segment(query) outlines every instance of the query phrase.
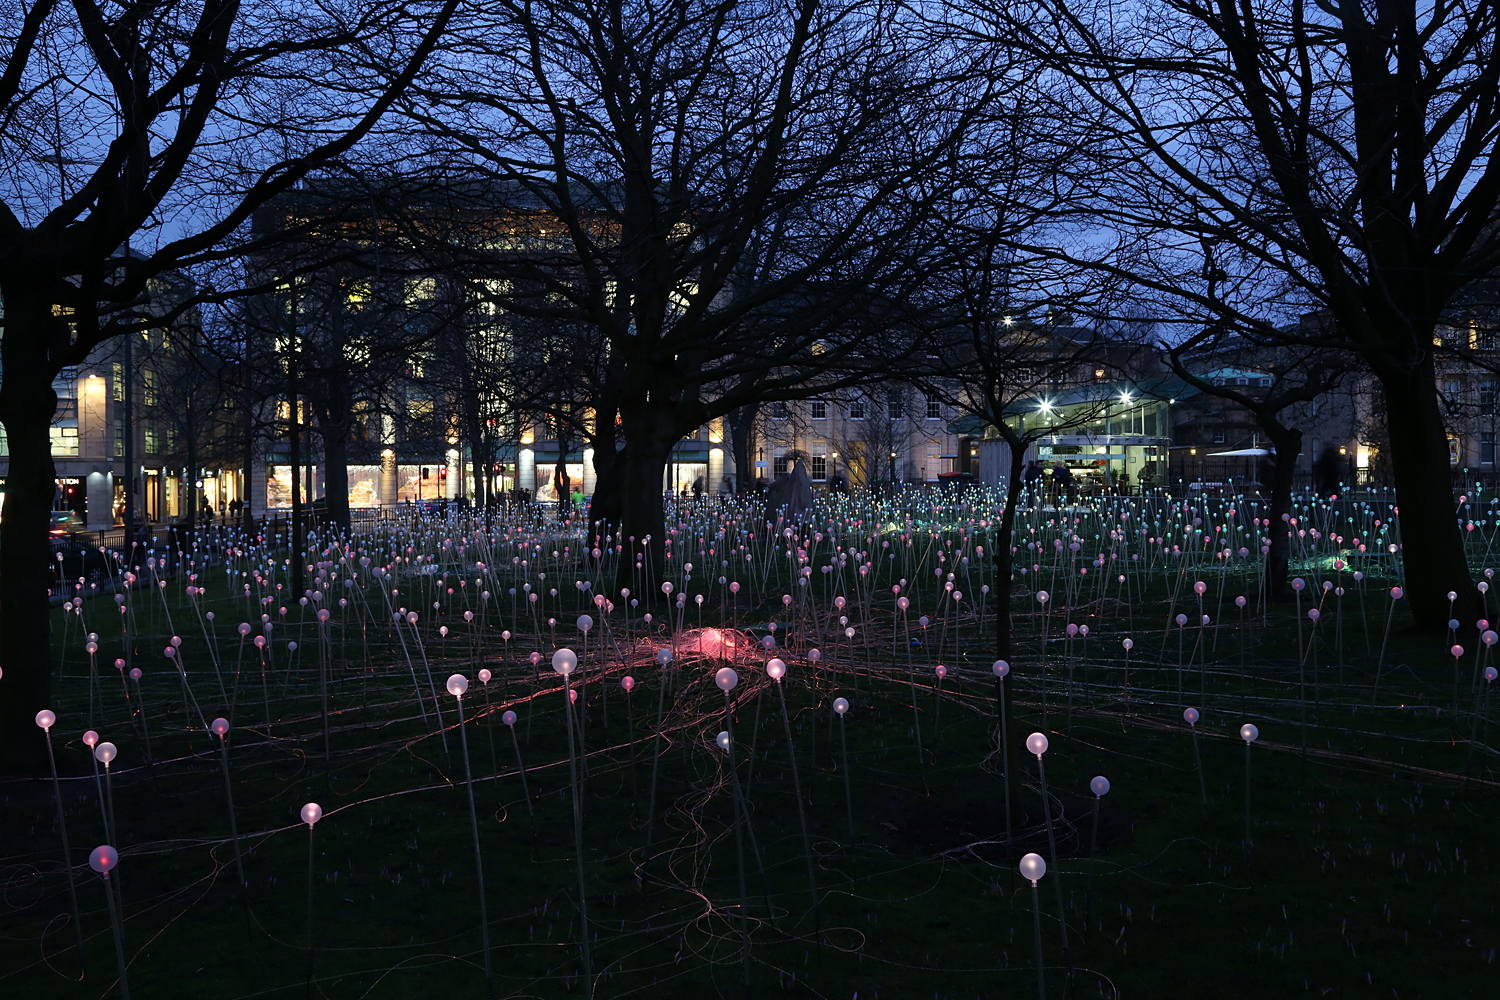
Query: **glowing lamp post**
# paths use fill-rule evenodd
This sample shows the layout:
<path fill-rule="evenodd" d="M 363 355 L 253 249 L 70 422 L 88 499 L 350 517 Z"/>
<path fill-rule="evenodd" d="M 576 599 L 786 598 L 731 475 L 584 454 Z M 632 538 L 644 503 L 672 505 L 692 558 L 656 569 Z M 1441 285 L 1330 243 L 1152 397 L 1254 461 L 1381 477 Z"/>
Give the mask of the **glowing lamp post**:
<path fill-rule="evenodd" d="M 477 821 L 477 811 L 474 797 L 471 767 L 462 705 L 469 683 L 464 674 L 454 673 L 448 678 L 445 685 L 446 689 L 455 699 L 462 752 L 476 868 L 476 886 L 479 898 L 480 927 L 484 971 L 488 993 L 493 994 L 493 984 L 482 852 Z"/>
<path fill-rule="evenodd" d="M 1189 707 L 1183 710 L 1182 716 L 1185 722 L 1189 725 L 1194 762 L 1200 788 L 1200 802 L 1203 807 L 1207 807 L 1206 785 L 1200 750 L 1198 733 L 1196 726 L 1201 717 L 1199 710 L 1193 707 Z"/>
<path fill-rule="evenodd" d="M 1048 841 L 1049 852 L 1055 859 L 1058 855 L 1055 838 L 1055 831 L 1045 773 L 1044 755 L 1049 748 L 1050 743 L 1048 737 L 1040 732 L 1034 732 L 1026 738 L 1026 749 L 1035 756 L 1038 768 L 1040 790 L 1044 811 L 1044 818 Z M 1054 876 L 1053 883 L 1056 892 L 1059 911 L 1059 923 L 1061 942 L 1066 955 L 1070 950 L 1059 877 Z"/>
<path fill-rule="evenodd" d="M 1036 853 L 1027 853 L 1021 860 L 1018 867 L 1022 876 L 1030 882 L 1032 890 L 1035 966 L 1036 966 L 1037 992 L 1039 1000 L 1045 1000 L 1046 995 L 1041 925 L 1041 908 L 1039 890 L 1039 881 L 1045 876 L 1047 869 L 1046 861 Z"/>
<path fill-rule="evenodd" d="M 221 751 L 220 756 L 225 787 L 227 808 L 232 841 L 234 846 L 237 873 L 241 890 L 247 886 L 237 828 L 237 821 L 230 777 L 227 738 L 230 727 L 227 719 L 220 717 L 214 719 L 209 726 L 211 733 L 218 737 Z"/>
<path fill-rule="evenodd" d="M 68 880 L 69 899 L 80 963 L 84 960 L 83 942 L 76 891 L 72 871 L 71 851 L 69 845 L 62 796 L 49 730 L 56 724 L 56 714 L 48 708 L 36 713 L 34 720 L 36 725 L 43 730 L 47 751 L 57 813 L 57 821 L 61 844 L 64 870 Z"/>
<path fill-rule="evenodd" d="M 832 704 L 833 710 L 838 719 L 843 777 L 846 796 L 846 816 L 850 841 L 854 840 L 854 826 L 852 814 L 852 795 L 850 781 L 845 726 L 845 718 L 850 707 L 849 701 L 843 697 L 837 697 Z"/>
<path fill-rule="evenodd" d="M 121 1000 L 129 1000 L 130 995 L 123 941 L 122 917 L 109 874 L 118 867 L 118 853 L 111 845 L 100 845 L 90 853 L 89 862 L 91 869 L 100 875 L 104 886 L 116 956 Z"/>
<path fill-rule="evenodd" d="M 785 690 L 782 681 L 787 672 L 787 665 L 781 658 L 774 658 L 767 662 L 766 672 L 773 682 L 777 692 L 787 744 L 800 830 L 802 837 L 812 906 L 816 909 L 818 904 L 817 886 L 810 840 L 801 791 L 799 773 L 785 695 Z"/>
<path fill-rule="evenodd" d="M 104 766 L 104 780 L 105 798 L 102 804 L 107 836 L 112 840 L 116 840 L 112 795 L 112 777 L 111 764 L 117 756 L 117 747 L 111 742 L 106 741 L 98 744 L 93 751 L 94 758 Z"/>
<path fill-rule="evenodd" d="M 578 657 L 571 649 L 561 648 L 554 652 L 551 660 L 554 671 L 563 678 L 564 703 L 563 708 L 567 731 L 576 869 L 579 893 L 580 934 L 585 984 L 585 998 L 592 998 L 593 981 L 583 851 L 582 813 L 578 790 L 578 763 L 576 754 L 572 707 L 571 675 L 577 667 Z"/>
<path fill-rule="evenodd" d="M 1011 844 L 1013 839 L 1011 794 L 1011 773 L 1009 767 L 1006 698 L 1007 677 L 1012 669 L 1006 660 L 998 659 L 992 663 L 992 672 L 995 678 L 996 702 L 996 709 L 1002 761 L 1002 781 L 1007 845 Z"/>
<path fill-rule="evenodd" d="M 308 850 L 306 876 L 306 916 L 305 933 L 306 955 L 306 985 L 309 991 L 314 967 L 313 880 L 315 850 L 314 829 L 323 816 L 322 806 L 315 802 L 309 802 L 300 807 L 299 818 L 308 828 Z"/>
<path fill-rule="evenodd" d="M 508 709 L 501 714 L 501 721 L 509 730 L 516 760 L 520 779 L 529 817 L 534 819 L 534 812 L 529 793 L 527 774 L 515 729 L 518 718 L 517 713 Z"/>
<path fill-rule="evenodd" d="M 1089 852 L 1091 856 L 1096 853 L 1099 817 L 1102 798 L 1109 793 L 1111 786 L 1109 779 L 1101 774 L 1091 779 L 1089 787 L 1094 796 L 1092 811 L 1090 847 Z"/>
<path fill-rule="evenodd" d="M 743 979 L 748 989 L 751 969 L 751 941 L 748 929 L 748 912 L 749 904 L 744 861 L 744 831 L 747 818 L 734 760 L 732 732 L 727 729 L 719 732 L 715 738 L 715 746 L 725 754 L 725 765 L 730 777 L 734 798 L 733 828 L 736 848 L 736 865 L 739 899 L 739 919 L 742 947 Z M 720 683 L 727 697 L 729 688 Z"/>
<path fill-rule="evenodd" d="M 1259 732 L 1258 727 L 1250 723 L 1245 723 L 1240 727 L 1239 734 L 1245 745 L 1244 823 L 1245 829 L 1245 846 L 1248 851 L 1252 845 L 1251 820 L 1251 747 L 1259 738 Z"/>

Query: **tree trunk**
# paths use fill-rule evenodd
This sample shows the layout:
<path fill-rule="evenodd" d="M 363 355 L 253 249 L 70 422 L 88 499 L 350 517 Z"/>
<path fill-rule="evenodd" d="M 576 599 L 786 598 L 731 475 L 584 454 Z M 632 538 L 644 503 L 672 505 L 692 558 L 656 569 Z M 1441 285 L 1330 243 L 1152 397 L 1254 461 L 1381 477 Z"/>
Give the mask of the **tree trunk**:
<path fill-rule="evenodd" d="M 595 499 L 596 509 L 617 510 L 619 520 L 614 520 L 626 547 L 617 571 L 616 588 L 629 587 L 644 603 L 659 596 L 658 581 L 663 570 L 664 534 L 663 478 L 673 446 L 680 436 L 665 415 L 645 405 L 632 415 L 625 415 L 626 448 L 616 453 L 607 483 L 603 474 L 596 485 Z M 635 555 L 638 551 L 646 554 L 638 574 L 635 568 Z"/>
<path fill-rule="evenodd" d="M 559 436 L 558 443 L 558 455 L 554 465 L 554 483 L 558 498 L 560 512 L 572 512 L 572 482 L 567 470 L 567 461 L 570 451 L 570 444 Z"/>
<path fill-rule="evenodd" d="M 294 374 L 289 382 L 288 397 L 288 436 L 291 497 L 289 552 L 292 588 L 291 595 L 294 600 L 303 595 L 305 588 L 301 540 L 303 535 L 301 492 L 301 436 L 296 382 Z M 295 371 L 296 360 L 294 356 L 291 362 L 291 370 Z"/>
<path fill-rule="evenodd" d="M 1009 660 L 1012 654 L 1012 581 L 1014 561 L 1013 544 L 1016 512 L 1024 485 L 1024 472 L 1028 442 L 1011 442 L 1011 462 L 1004 509 L 991 539 L 994 570 L 992 588 L 995 604 L 995 658 Z M 1003 712 L 999 731 L 1008 734 L 1013 731 L 1013 692 L 1011 680 L 1015 673 L 1014 664 L 1005 678 L 994 678 L 998 712 Z M 1007 767 L 1002 776 L 1006 792 L 1004 800 L 1013 812 L 1007 825 L 1014 822 L 1018 790 L 1014 781 L 1014 767 Z"/>
<path fill-rule="evenodd" d="M 57 398 L 51 386 L 53 370 L 44 346 L 60 332 L 48 329 L 53 323 L 48 305 L 18 296 L 6 287 L 6 332 L 1 344 L 4 378 L 0 388 L 0 417 L 9 441 L 9 470 L 6 478 L 4 516 L 0 520 L 0 670 L 0 774 L 17 775 L 45 773 L 45 743 L 33 716 L 50 703 L 48 588 L 56 573 L 48 535 L 56 478 L 50 447 L 50 425 Z"/>
<path fill-rule="evenodd" d="M 1451 611 L 1467 628 L 1482 615 L 1481 603 L 1469 571 L 1453 494 L 1446 429 L 1440 410 L 1430 353 L 1422 362 L 1405 371 L 1378 373 L 1386 398 L 1386 427 L 1399 512 L 1405 592 L 1416 627 L 1425 632 L 1442 633 L 1450 616 L 1449 591 L 1458 595 Z"/>
<path fill-rule="evenodd" d="M 472 486 L 472 506 L 474 510 L 485 510 L 489 505 L 488 489 L 489 477 L 494 463 L 494 451 L 491 435 L 486 433 L 476 404 L 466 398 L 463 420 L 468 438 L 471 462 Z"/>
<path fill-rule="evenodd" d="M 1007 484 L 1005 505 L 999 522 L 991 539 L 993 550 L 994 575 L 992 587 L 995 597 L 995 657 L 1008 660 L 1012 650 L 1012 582 L 1014 558 L 1013 543 L 1016 511 L 1023 488 L 1026 450 L 1024 444 L 1019 449 L 1012 443 L 1009 480 Z"/>
<path fill-rule="evenodd" d="M 1267 532 L 1270 542 L 1263 569 L 1263 582 L 1265 598 L 1268 602 L 1284 600 L 1290 596 L 1289 582 L 1290 524 L 1283 518 L 1292 511 L 1292 496 L 1297 458 L 1301 450 L 1302 431 L 1292 428 L 1288 428 L 1270 419 L 1263 419 L 1258 422 L 1266 432 L 1276 452 L 1276 459 L 1272 465 L 1271 500 Z"/>
<path fill-rule="evenodd" d="M 251 496 L 254 481 L 255 459 L 255 427 L 254 408 L 248 391 L 241 401 L 243 415 L 241 433 L 243 434 L 241 459 L 242 469 L 242 488 L 238 497 L 240 503 L 241 525 L 247 535 L 251 535 L 255 517 L 252 507 Z"/>
<path fill-rule="evenodd" d="M 198 454 L 196 428 L 187 423 L 183 428 L 186 445 L 186 468 L 182 477 L 183 489 L 188 498 L 185 522 L 187 531 L 184 536 L 185 540 L 197 526 L 200 512 L 200 491 L 198 487 Z"/>
<path fill-rule="evenodd" d="M 622 470 L 627 461 L 627 449 L 616 450 L 611 439 L 607 448 L 596 445 L 594 456 L 595 476 L 595 487 L 590 509 L 590 518 L 602 535 L 621 527 L 623 509 L 622 496 Z"/>
<path fill-rule="evenodd" d="M 753 439 L 753 429 L 759 406 L 752 404 L 748 404 L 730 412 L 726 421 L 729 427 L 732 453 L 736 471 L 735 493 L 746 492 L 751 489 L 756 479 L 756 471 L 751 450 Z"/>
<path fill-rule="evenodd" d="M 350 422 L 333 414 L 319 414 L 318 421 L 323 443 L 326 509 L 328 521 L 339 530 L 347 531 L 350 526 L 350 515 L 348 499 L 348 446 L 351 427 Z"/>

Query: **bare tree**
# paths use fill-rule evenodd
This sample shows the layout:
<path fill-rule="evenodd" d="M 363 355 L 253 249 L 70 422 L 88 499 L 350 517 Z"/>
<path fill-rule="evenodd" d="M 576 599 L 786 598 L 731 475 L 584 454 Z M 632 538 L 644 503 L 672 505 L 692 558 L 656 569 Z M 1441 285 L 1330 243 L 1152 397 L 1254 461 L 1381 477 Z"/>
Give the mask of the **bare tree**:
<path fill-rule="evenodd" d="M 1500 61 L 1492 57 L 1500 28 L 1500 9 L 1490 0 L 1421 5 L 1408 0 L 1367 4 L 1311 4 L 1293 0 L 1252 0 L 1242 3 L 1153 0 L 1124 9 L 1116 5 L 1083 8 L 1053 0 L 1018 5 L 956 0 L 980 37 L 1026 52 L 1053 86 L 1055 138 L 1078 152 L 1061 164 L 1064 203 L 1094 236 L 1090 247 L 1053 251 L 1056 259 L 1129 277 L 1191 325 L 1280 329 L 1278 341 L 1347 352 L 1372 372 L 1387 399 L 1389 461 L 1401 505 L 1406 579 L 1412 612 L 1420 626 L 1441 630 L 1450 616 L 1446 592 L 1457 591 L 1459 616 L 1471 620 L 1481 613 L 1455 519 L 1443 418 L 1434 384 L 1434 330 L 1461 289 L 1500 264 Z M 1311 332 L 1290 325 L 1297 315 L 1317 310 L 1330 320 Z"/>
<path fill-rule="evenodd" d="M 195 5 L 39 1 L 0 12 L 0 128 L 7 138 L 0 160 L 0 293 L 5 305 L 0 413 L 11 447 L 5 516 L 0 525 L 0 633 L 4 633 L 4 684 L 0 686 L 0 769 L 30 768 L 42 758 L 41 734 L 29 720 L 49 700 L 46 525 L 54 483 L 48 428 L 57 401 L 51 383 L 62 367 L 79 363 L 104 339 L 140 325 L 129 307 L 153 277 L 221 258 L 225 241 L 240 231 L 257 206 L 352 146 L 381 120 L 443 35 L 458 2 L 368 0 L 343 6 L 211 0 Z"/>
<path fill-rule="evenodd" d="M 466 56 L 432 66 L 409 113 L 435 147 L 525 194 L 539 230 L 531 256 L 537 282 L 550 285 L 549 312 L 598 331 L 603 349 L 591 359 L 595 414 L 589 431 L 598 475 L 594 514 L 638 539 L 662 540 L 662 479 L 674 442 L 710 420 L 751 404 L 816 392 L 849 357 L 871 350 L 896 358 L 886 325 L 860 322 L 871 300 L 899 301 L 921 283 L 913 262 L 931 241 L 932 206 L 943 186 L 943 164 L 961 154 L 961 139 L 986 93 L 1000 84 L 969 56 L 933 41 L 933 30 L 894 5 L 801 0 L 789 6 L 679 0 L 662 3 L 532 4 L 499 0 L 478 13 Z"/>
<path fill-rule="evenodd" d="M 1290 528 L 1283 519 L 1290 515 L 1297 458 L 1302 451 L 1303 431 L 1297 418 L 1304 406 L 1330 394 L 1350 377 L 1350 358 L 1328 350 L 1295 343 L 1276 348 L 1250 343 L 1210 328 L 1174 344 L 1158 343 L 1164 361 L 1173 372 L 1198 391 L 1247 410 L 1274 448 L 1268 532 L 1270 543 L 1263 570 L 1264 594 L 1274 600 L 1288 595 Z M 1266 374 L 1270 384 L 1263 388 L 1241 387 L 1210 377 L 1208 372 L 1229 358 L 1255 365 L 1255 370 Z"/>

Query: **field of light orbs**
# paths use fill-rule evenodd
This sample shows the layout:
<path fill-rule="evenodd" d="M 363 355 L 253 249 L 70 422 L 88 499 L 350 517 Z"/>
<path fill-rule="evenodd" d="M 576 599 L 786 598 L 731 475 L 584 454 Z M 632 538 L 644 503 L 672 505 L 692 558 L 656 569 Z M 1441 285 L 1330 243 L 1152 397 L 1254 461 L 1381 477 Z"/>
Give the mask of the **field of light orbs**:
<path fill-rule="evenodd" d="M 1402 604 L 1399 518 L 1388 498 L 1303 498 L 1273 524 L 1253 497 L 1109 497 L 1019 510 L 1009 587 L 992 578 L 998 494 L 976 488 L 827 496 L 806 523 L 784 523 L 748 501 L 714 497 L 671 508 L 659 567 L 647 546 L 554 513 L 371 522 L 347 537 L 310 536 L 299 594 L 284 538 L 203 527 L 179 550 L 104 553 L 110 574 L 81 582 L 59 572 L 49 736 L 57 781 L 2 784 L 0 983 L 24 996 L 231 996 L 747 996 L 975 997 L 1151 995 L 1230 977 L 1248 989 L 1419 996 L 1435 967 L 1461 996 L 1492 978 L 1498 926 L 1481 888 L 1497 874 L 1483 838 L 1500 814 L 1491 718 L 1496 634 L 1487 620 L 1454 622 L 1447 635 L 1410 634 Z M 1477 492 L 1456 508 L 1487 619 L 1500 507 Z M 1293 581 L 1287 600 L 1266 600 L 1261 557 L 1272 531 L 1289 532 Z M 1012 648 L 999 658 L 992 632 L 1002 596 L 1013 612 Z"/>

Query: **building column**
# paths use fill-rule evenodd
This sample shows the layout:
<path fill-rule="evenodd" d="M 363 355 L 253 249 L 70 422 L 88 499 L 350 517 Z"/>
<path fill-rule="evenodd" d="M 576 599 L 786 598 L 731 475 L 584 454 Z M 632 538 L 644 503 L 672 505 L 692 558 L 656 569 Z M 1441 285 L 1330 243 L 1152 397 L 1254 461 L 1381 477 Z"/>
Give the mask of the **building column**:
<path fill-rule="evenodd" d="M 87 516 L 86 525 L 89 530 L 103 530 L 113 526 L 113 476 L 111 472 L 96 470 L 88 474 L 85 478 L 84 486 Z"/>
<path fill-rule="evenodd" d="M 398 477 L 396 455 L 394 449 L 388 447 L 381 449 L 376 488 L 377 505 L 386 506 L 396 503 L 398 490 Z"/>
<path fill-rule="evenodd" d="M 525 493 L 528 499 L 534 497 L 536 488 L 535 450 L 528 446 L 523 446 L 517 452 L 517 475 L 516 480 L 517 488 Z"/>
<path fill-rule="evenodd" d="M 720 491 L 725 473 L 725 450 L 722 444 L 715 443 L 709 446 L 705 488 L 705 493 L 711 495 Z"/>
<path fill-rule="evenodd" d="M 443 482 L 442 495 L 445 499 L 452 500 L 456 498 L 462 469 L 458 451 L 451 447 L 445 454 L 446 470 L 446 478 Z"/>
<path fill-rule="evenodd" d="M 252 516 L 259 517 L 264 516 L 267 510 L 268 502 L 268 479 L 270 470 L 269 463 L 263 459 L 253 463 L 251 481 L 248 488 L 248 495 L 242 498 L 242 502 L 247 505 Z"/>

